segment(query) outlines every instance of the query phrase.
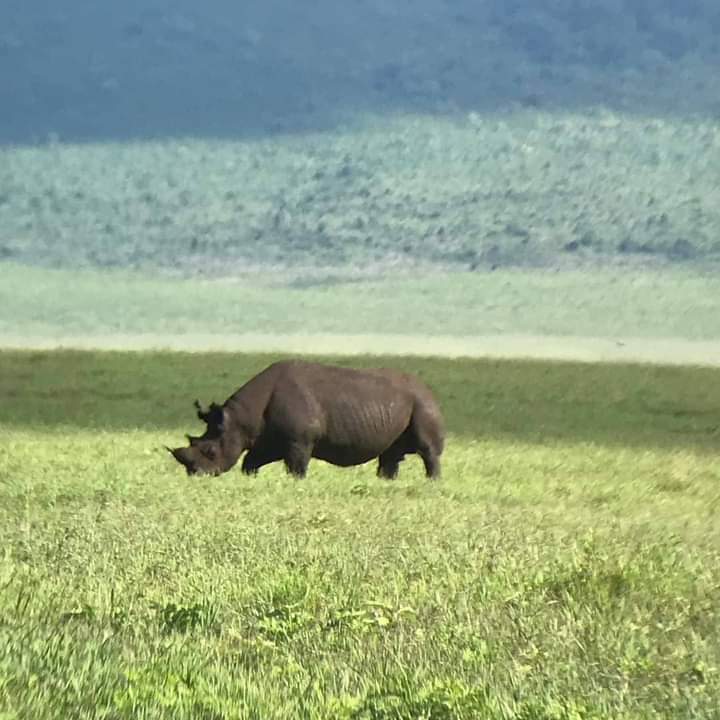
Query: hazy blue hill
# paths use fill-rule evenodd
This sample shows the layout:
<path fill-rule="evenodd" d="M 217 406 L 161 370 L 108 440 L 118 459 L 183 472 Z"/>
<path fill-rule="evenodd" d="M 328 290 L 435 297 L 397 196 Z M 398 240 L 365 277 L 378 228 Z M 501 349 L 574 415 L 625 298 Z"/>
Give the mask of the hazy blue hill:
<path fill-rule="evenodd" d="M 411 2 L 376 0 L 294 2 L 290 0 L 258 2 L 167 0 L 77 0 L 69 4 L 36 0 L 5 0 L 0 6 L 0 141 L 30 142 L 54 133 L 65 139 L 186 135 L 231 135 L 330 126 L 351 111 L 419 110 L 436 112 L 493 109 L 518 101 L 531 106 L 581 107 L 591 104 L 644 111 L 716 114 L 720 109 L 713 89 L 720 62 L 720 5 L 712 0 L 606 0 L 600 3 L 571 0 L 415 0 Z"/>
<path fill-rule="evenodd" d="M 375 275 L 402 270 L 575 267 L 609 261 L 654 266 L 670 262 L 705 264 L 720 255 L 720 164 L 720 4 L 711 1 L 441 0 L 336 0 L 251 2 L 168 0 L 86 0 L 69 3 L 4 0 L 0 14 L 0 260 L 58 268 L 127 268 L 209 276 L 324 268 Z"/>

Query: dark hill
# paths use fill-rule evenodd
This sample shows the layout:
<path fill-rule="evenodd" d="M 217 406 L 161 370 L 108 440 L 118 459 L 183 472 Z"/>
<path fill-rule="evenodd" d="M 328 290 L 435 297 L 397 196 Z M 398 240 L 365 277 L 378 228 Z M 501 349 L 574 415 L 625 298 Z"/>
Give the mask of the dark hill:
<path fill-rule="evenodd" d="M 0 142 L 33 142 L 54 134 L 66 139 L 98 139 L 178 135 L 233 136 L 331 126 L 347 112 L 404 110 L 442 112 L 495 109 L 516 101 L 533 106 L 581 107 L 595 103 L 626 110 L 716 114 L 720 108 L 708 84 L 720 69 L 720 5 L 714 0 L 608 0 L 599 3 L 570 0 L 365 0 L 262 1 L 210 0 L 202 3 L 186 0 L 76 0 L 63 3 L 47 0 L 4 0 L 0 7 Z"/>

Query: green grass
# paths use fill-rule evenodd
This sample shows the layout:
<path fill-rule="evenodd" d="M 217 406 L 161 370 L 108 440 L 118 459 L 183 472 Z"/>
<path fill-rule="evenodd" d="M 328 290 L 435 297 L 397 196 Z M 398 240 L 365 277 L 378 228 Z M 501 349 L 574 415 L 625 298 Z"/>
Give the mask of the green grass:
<path fill-rule="evenodd" d="M 430 116 L 358 117 L 352 125 L 330 132 L 280 135 L 271 139 L 235 141 L 186 139 L 126 143 L 62 144 L 0 149 L 0 258 L 45 266 L 161 269 L 187 275 L 242 275 L 260 268 L 304 269 L 327 266 L 376 276 L 398 268 L 540 266 L 640 257 L 644 263 L 662 260 L 703 261 L 719 256 L 720 216 L 715 198 L 720 179 L 716 120 L 656 118 L 595 109 L 573 112 L 517 109 L 493 114 L 466 113 L 450 119 Z"/>
<path fill-rule="evenodd" d="M 189 481 L 160 447 L 195 429 L 191 400 L 219 400 L 270 359 L 264 356 L 5 352 L 0 353 L 0 689 L 0 716 L 11 718 L 499 718 L 716 718 L 720 683 L 720 541 L 717 448 L 720 386 L 717 370 L 507 362 L 382 359 L 419 372 L 437 390 L 451 429 L 441 482 L 427 482 L 416 459 L 407 460 L 396 482 L 379 482 L 370 466 L 342 471 L 313 461 L 307 480 L 294 482 L 273 466 L 251 480 L 235 472 L 214 480 Z M 357 358 L 353 365 L 376 364 L 379 359 Z"/>
<path fill-rule="evenodd" d="M 672 271 L 570 270 L 557 273 L 500 269 L 492 273 L 457 272 L 348 282 L 332 276 L 289 287 L 280 272 L 233 282 L 153 278 L 125 272 L 100 273 L 42 269 L 7 263 L 0 265 L 0 334 L 6 338 L 31 339 L 95 337 L 99 341 L 114 334 L 158 336 L 214 336 L 218 342 L 230 342 L 243 335 L 379 334 L 430 338 L 519 334 L 568 336 L 653 338 L 666 337 L 694 340 L 717 340 L 720 336 L 720 282 L 716 275 L 677 269 Z"/>

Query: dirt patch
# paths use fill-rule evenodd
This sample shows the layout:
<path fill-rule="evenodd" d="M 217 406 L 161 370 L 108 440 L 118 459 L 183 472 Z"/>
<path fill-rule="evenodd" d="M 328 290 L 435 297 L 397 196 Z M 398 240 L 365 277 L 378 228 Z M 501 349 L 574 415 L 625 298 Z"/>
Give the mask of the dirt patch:
<path fill-rule="evenodd" d="M 446 336 L 413 336 L 373 334 L 353 335 L 317 334 L 274 335 L 270 334 L 218 335 L 170 335 L 142 334 L 128 335 L 115 334 L 111 335 L 35 337 L 5 337 L 0 343 L 4 349 L 50 349 L 147 350 L 253 352 L 268 352 L 327 355 L 396 355 L 435 356 L 452 358 L 463 357 L 529 358 L 594 362 L 626 362 L 683 365 L 720 366 L 720 340 L 694 341 L 672 338 L 611 338 L 515 335 L 493 335 L 468 337 Z"/>

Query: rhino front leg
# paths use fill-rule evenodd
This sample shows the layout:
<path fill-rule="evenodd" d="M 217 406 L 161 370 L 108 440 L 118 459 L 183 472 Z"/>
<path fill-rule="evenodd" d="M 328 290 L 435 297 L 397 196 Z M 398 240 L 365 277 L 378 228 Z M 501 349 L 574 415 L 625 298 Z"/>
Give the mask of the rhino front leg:
<path fill-rule="evenodd" d="M 259 469 L 263 466 L 283 459 L 283 454 L 280 449 L 276 444 L 268 443 L 258 443 L 248 451 L 243 460 L 241 471 L 246 474 L 250 474 L 254 475 L 258 473 Z"/>

